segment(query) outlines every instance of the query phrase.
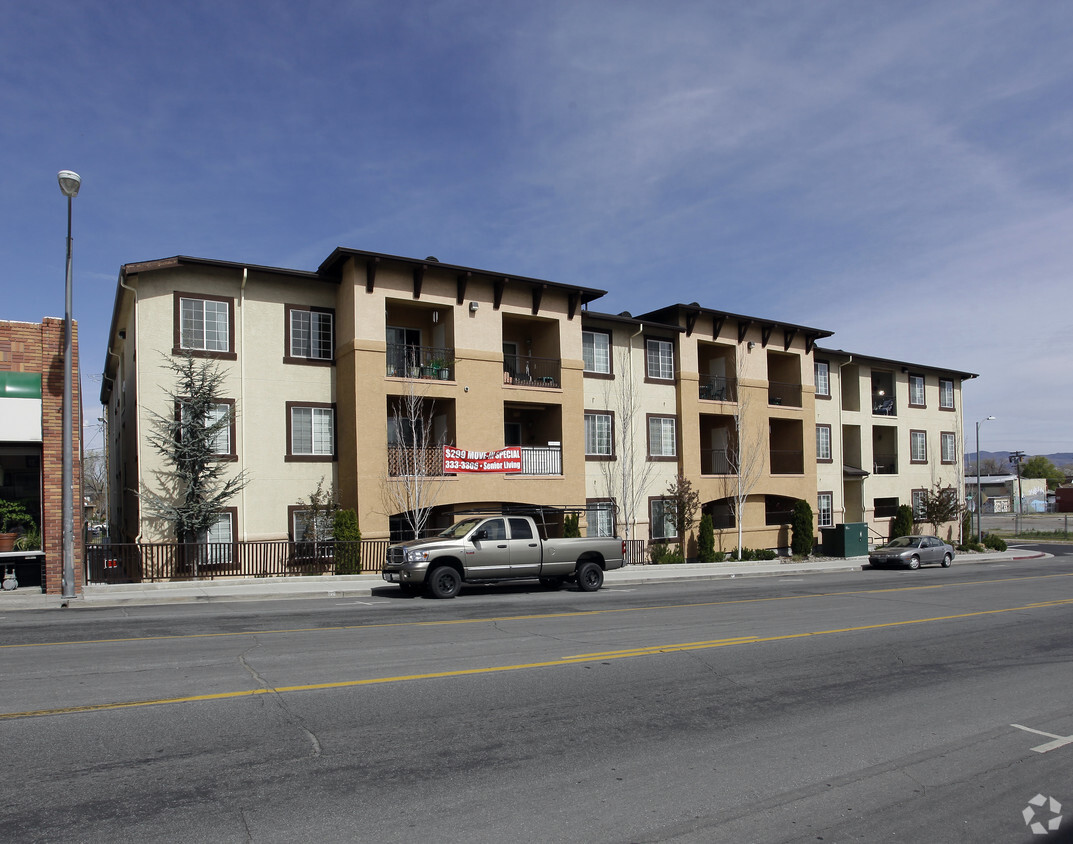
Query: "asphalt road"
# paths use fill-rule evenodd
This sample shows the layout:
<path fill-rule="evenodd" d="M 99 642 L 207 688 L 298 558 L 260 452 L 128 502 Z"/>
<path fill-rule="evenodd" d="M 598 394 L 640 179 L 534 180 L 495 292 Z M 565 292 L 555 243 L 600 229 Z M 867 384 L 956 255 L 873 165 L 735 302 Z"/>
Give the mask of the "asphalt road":
<path fill-rule="evenodd" d="M 363 600 L 321 600 L 15 613 L 0 619 L 0 738 L 4 799 L 0 803 L 0 837 L 7 841 L 732 842 L 827 841 L 1035 841 L 1022 815 L 1037 793 L 1062 803 L 1065 823 L 1073 827 L 1073 640 L 1073 547 L 1049 546 L 1054 559 L 1011 563 L 631 587 L 586 594 L 504 586 L 471 589 L 452 602 L 403 597 L 388 587 Z M 1035 822 L 1052 819 L 1050 802 L 1033 809 Z"/>

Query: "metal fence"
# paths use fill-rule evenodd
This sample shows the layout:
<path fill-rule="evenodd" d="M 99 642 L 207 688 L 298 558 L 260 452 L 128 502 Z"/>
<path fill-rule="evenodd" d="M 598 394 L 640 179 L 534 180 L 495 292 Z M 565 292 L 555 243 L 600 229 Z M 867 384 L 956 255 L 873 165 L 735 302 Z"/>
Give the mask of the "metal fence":
<path fill-rule="evenodd" d="M 128 583 L 215 579 L 229 577 L 275 577 L 375 572 L 381 570 L 389 540 L 362 540 L 358 542 L 296 542 L 285 540 L 269 540 L 220 543 L 139 543 L 86 546 L 87 579 L 91 583 Z"/>

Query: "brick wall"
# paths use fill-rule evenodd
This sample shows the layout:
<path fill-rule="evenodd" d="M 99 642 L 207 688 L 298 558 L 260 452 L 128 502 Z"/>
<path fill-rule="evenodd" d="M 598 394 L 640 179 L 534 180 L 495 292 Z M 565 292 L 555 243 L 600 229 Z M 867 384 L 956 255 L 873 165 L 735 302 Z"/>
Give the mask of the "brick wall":
<path fill-rule="evenodd" d="M 0 321 L 0 370 L 42 374 L 42 521 L 41 530 L 45 555 L 46 591 L 50 594 L 62 594 L 62 410 L 64 379 L 64 320 L 47 317 L 41 324 Z M 74 553 L 76 590 L 80 592 L 83 581 L 82 512 L 82 423 L 77 326 L 76 322 L 72 339 L 73 355 L 73 453 Z"/>

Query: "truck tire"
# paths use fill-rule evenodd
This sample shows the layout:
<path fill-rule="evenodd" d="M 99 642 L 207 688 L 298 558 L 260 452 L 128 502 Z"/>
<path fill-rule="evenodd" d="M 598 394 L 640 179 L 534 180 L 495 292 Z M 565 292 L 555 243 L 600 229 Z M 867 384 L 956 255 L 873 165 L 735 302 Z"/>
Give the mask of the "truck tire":
<path fill-rule="evenodd" d="M 603 571 L 598 564 L 590 561 L 579 564 L 576 576 L 578 586 L 581 591 L 588 592 L 593 592 L 598 590 L 602 586 L 603 580 Z"/>
<path fill-rule="evenodd" d="M 427 582 L 429 592 L 433 597 L 442 599 L 453 598 L 459 593 L 461 585 L 461 577 L 455 569 L 449 566 L 440 566 L 433 569 L 429 574 Z"/>

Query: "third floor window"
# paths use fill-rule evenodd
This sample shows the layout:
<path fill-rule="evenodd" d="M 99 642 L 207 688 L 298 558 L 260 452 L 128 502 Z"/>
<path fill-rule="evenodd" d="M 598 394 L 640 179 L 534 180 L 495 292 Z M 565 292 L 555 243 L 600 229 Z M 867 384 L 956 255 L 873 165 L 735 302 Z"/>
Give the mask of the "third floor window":
<path fill-rule="evenodd" d="M 288 305 L 288 354 L 292 358 L 326 361 L 333 360 L 334 344 L 333 324 L 334 318 L 332 311 L 320 309 L 303 309 Z"/>
<path fill-rule="evenodd" d="M 651 379 L 668 380 L 674 380 L 674 366 L 673 345 L 672 341 L 657 339 L 647 339 L 646 344 L 646 369 L 647 377 Z"/>
<path fill-rule="evenodd" d="M 611 370 L 610 359 L 610 337 L 607 333 L 598 331 L 582 331 L 584 371 L 588 373 L 610 374 Z"/>

